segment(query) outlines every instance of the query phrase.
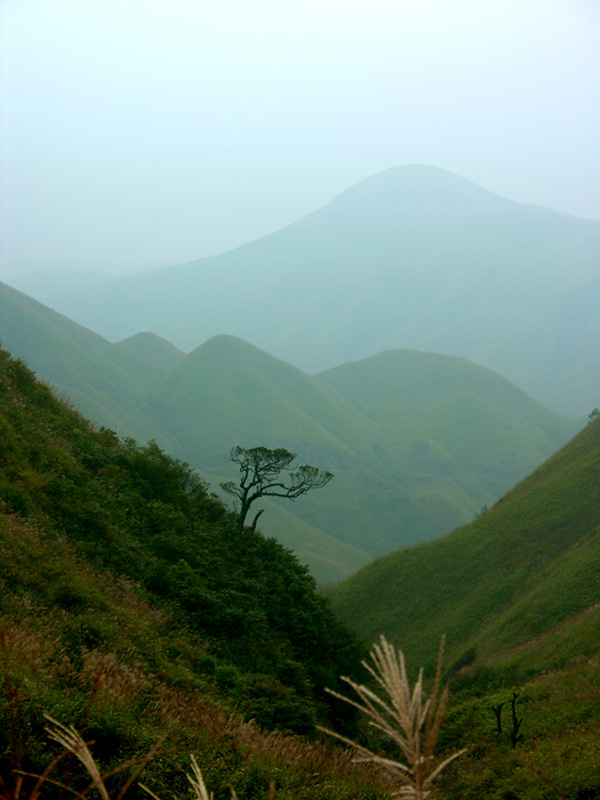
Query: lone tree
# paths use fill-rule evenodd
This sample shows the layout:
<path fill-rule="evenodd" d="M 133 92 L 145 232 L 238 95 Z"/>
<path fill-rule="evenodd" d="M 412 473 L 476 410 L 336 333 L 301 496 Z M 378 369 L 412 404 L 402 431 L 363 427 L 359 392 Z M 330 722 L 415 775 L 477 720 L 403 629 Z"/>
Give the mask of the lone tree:
<path fill-rule="evenodd" d="M 241 476 L 239 484 L 232 481 L 219 484 L 225 492 L 238 498 L 240 502 L 238 521 L 239 531 L 243 530 L 245 521 L 251 505 L 259 498 L 265 496 L 285 497 L 293 500 L 312 489 L 324 486 L 333 478 L 333 473 L 307 465 L 303 465 L 289 472 L 285 483 L 280 477 L 282 471 L 288 470 L 297 455 L 282 448 L 273 450 L 263 447 L 246 449 L 236 445 L 231 451 L 227 459 L 239 465 Z M 256 515 L 251 527 L 255 528 L 258 518 L 264 510 L 260 510 Z"/>

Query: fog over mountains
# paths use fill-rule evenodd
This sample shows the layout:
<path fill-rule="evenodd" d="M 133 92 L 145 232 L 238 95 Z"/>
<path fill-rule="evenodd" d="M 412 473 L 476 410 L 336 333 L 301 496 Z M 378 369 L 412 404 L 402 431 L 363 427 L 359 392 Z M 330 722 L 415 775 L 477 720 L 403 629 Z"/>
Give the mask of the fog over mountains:
<path fill-rule="evenodd" d="M 233 334 L 310 373 L 391 349 L 408 348 L 462 356 L 497 371 L 552 408 L 572 416 L 589 413 L 600 397 L 600 223 L 506 200 L 444 170 L 426 166 L 405 166 L 382 172 L 348 189 L 324 208 L 275 233 L 218 256 L 122 278 L 67 272 L 38 273 L 13 281 L 12 285 L 114 342 L 145 330 L 155 332 L 187 352 L 217 334 Z"/>

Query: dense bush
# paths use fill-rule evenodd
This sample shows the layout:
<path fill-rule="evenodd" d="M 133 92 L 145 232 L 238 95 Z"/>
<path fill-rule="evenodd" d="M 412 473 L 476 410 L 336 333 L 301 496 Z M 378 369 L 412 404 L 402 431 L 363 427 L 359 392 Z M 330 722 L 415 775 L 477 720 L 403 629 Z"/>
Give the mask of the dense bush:
<path fill-rule="evenodd" d="M 237 669 L 244 680 L 236 688 L 240 707 L 266 725 L 309 733 L 313 722 L 327 716 L 332 707 L 323 687 L 337 685 L 338 674 L 352 672 L 359 664 L 360 650 L 355 639 L 336 619 L 316 590 L 314 580 L 291 552 L 255 531 L 238 532 L 233 514 L 228 512 L 193 468 L 168 456 L 153 441 L 143 446 L 130 439 L 122 441 L 108 429 L 97 429 L 38 382 L 25 364 L 0 352 L 0 407 L 3 448 L 0 458 L 0 483 L 5 510 L 43 525 L 48 532 L 65 537 L 82 558 L 141 583 L 151 602 L 168 603 L 174 623 L 198 634 L 221 665 L 213 674 L 220 686 L 224 669 Z M 99 608 L 100 598 L 88 596 L 84 585 L 55 574 L 45 576 L 52 603 L 73 618 L 73 653 L 81 647 L 101 647 L 107 635 L 89 613 L 86 623 L 80 622 L 87 608 Z M 261 702 L 257 697 L 259 685 L 264 694 Z"/>

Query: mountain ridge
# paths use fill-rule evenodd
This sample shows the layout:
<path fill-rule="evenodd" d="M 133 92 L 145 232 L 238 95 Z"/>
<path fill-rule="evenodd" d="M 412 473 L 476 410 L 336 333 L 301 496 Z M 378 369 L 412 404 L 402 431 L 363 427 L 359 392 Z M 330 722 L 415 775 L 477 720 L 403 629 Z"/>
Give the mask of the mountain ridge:
<path fill-rule="evenodd" d="M 337 476 L 325 489 L 289 503 L 269 504 L 260 525 L 268 535 L 281 536 L 307 559 L 307 549 L 315 554 L 308 560 L 322 584 L 338 580 L 376 556 L 413 542 L 431 539 L 465 522 L 526 474 L 573 434 L 580 424 L 545 409 L 506 380 L 464 359 L 409 351 L 389 354 L 338 368 L 325 376 L 312 376 L 238 338 L 220 334 L 186 355 L 153 334 L 141 334 L 114 345 L 6 286 L 0 286 L 0 334 L 9 348 L 78 403 L 96 422 L 143 441 L 154 439 L 175 456 L 199 468 L 215 485 L 238 476 L 226 457 L 234 445 L 283 447 L 298 454 L 298 461 L 331 470 Z M 380 399 L 380 413 L 368 415 L 356 394 L 357 385 Z M 335 385 L 332 375 L 350 375 L 347 385 Z M 410 395 L 413 409 L 405 407 Z M 440 401 L 430 409 L 432 397 Z"/>
<path fill-rule="evenodd" d="M 79 286 L 52 298 L 57 309 L 115 341 L 145 330 L 154 331 L 187 352 L 217 334 L 233 334 L 311 373 L 390 349 L 409 348 L 465 357 L 505 375 L 540 400 L 547 398 L 561 413 L 587 414 L 600 393 L 600 356 L 593 344 L 593 333 L 599 325 L 600 313 L 590 302 L 599 292 L 600 223 L 510 201 L 437 167 L 404 166 L 369 177 L 338 195 L 330 204 L 273 233 L 219 255 L 88 286 Z"/>

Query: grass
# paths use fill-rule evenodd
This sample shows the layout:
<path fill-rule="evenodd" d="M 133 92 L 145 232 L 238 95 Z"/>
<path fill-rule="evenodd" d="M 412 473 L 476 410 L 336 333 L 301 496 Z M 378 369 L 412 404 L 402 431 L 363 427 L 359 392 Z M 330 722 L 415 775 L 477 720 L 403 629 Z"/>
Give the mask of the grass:
<path fill-rule="evenodd" d="M 588 657 L 575 657 L 561 667 L 547 669 L 525 680 L 490 681 L 474 672 L 452 683 L 452 700 L 441 737 L 443 746 L 468 744 L 468 753 L 442 777 L 441 788 L 446 800 L 503 800 L 510 791 L 518 798 L 537 800 L 560 797 L 544 779 L 549 781 L 571 800 L 581 797 L 594 798 L 600 791 L 600 769 L 597 755 L 600 747 L 600 695 L 598 689 L 600 678 L 598 654 Z M 511 746 L 510 702 L 515 691 L 518 695 L 517 706 L 523 738 L 513 750 Z M 499 739 L 492 707 L 503 702 L 503 736 Z"/>
<path fill-rule="evenodd" d="M 446 800 L 504 800 L 509 797 L 537 800 L 560 796 L 552 786 L 570 798 L 594 798 L 600 791 L 600 775 L 597 755 L 600 750 L 599 664 L 600 598 L 598 591 L 598 565 L 600 561 L 600 508 L 597 491 L 600 474 L 600 425 L 593 421 L 577 437 L 474 522 L 439 541 L 403 551 L 373 563 L 341 585 L 328 590 L 343 618 L 366 637 L 381 629 L 389 639 L 401 643 L 407 655 L 431 668 L 432 641 L 446 631 L 449 645 L 448 676 L 452 702 L 441 737 L 442 747 L 469 747 L 465 757 L 449 767 L 440 784 Z M 516 692 L 521 739 L 513 750 L 510 740 L 510 702 Z M 499 742 L 492 707 L 504 704 L 504 738 Z"/>
<path fill-rule="evenodd" d="M 41 776 L 54 756 L 43 735 L 44 715 L 71 722 L 86 742 L 94 740 L 94 760 L 113 797 L 125 789 L 139 761 L 166 734 L 165 749 L 147 763 L 144 781 L 158 797 L 185 791 L 186 779 L 181 767 L 194 752 L 216 800 L 229 798 L 231 785 L 247 800 L 266 796 L 274 780 L 278 800 L 380 800 L 391 786 L 367 764 L 353 766 L 350 755 L 309 737 L 317 720 L 377 758 L 396 762 L 396 777 L 412 769 L 413 784 L 399 787 L 425 793 L 444 758 L 467 746 L 469 752 L 437 773 L 439 792 L 448 800 L 505 800 L 516 792 L 521 800 L 551 798 L 551 783 L 571 798 L 587 798 L 600 784 L 597 756 L 600 740 L 599 608 L 594 596 L 598 533 L 599 423 L 592 424 L 566 448 L 468 528 L 436 544 L 399 555 L 412 568 L 401 576 L 413 605 L 400 610 L 415 628 L 405 650 L 410 657 L 421 646 L 427 672 L 432 659 L 423 642 L 455 616 L 450 649 L 453 699 L 440 726 L 445 703 L 439 666 L 430 699 L 387 643 L 375 651 L 371 677 L 397 696 L 391 711 L 411 709 L 408 720 L 398 711 L 404 757 L 388 756 L 381 740 L 366 738 L 335 682 L 343 665 L 358 693 L 358 705 L 378 715 L 384 708 L 352 670 L 361 653 L 357 641 L 332 616 L 306 572 L 279 545 L 247 530 L 241 537 L 228 514 L 189 468 L 172 460 L 152 444 L 141 447 L 94 428 L 51 394 L 23 365 L 0 353 L 1 480 L 4 503 L 0 509 L 0 620 L 3 668 L 0 678 L 0 772 L 8 792 L 17 792 L 13 769 Z M 513 749 L 506 738 L 498 742 L 491 706 L 507 702 L 517 692 L 523 739 Z M 91 782 L 80 761 L 69 766 L 69 785 L 82 794 Z M 380 584 L 390 607 L 399 584 L 390 578 Z M 447 604 L 437 616 L 430 611 L 437 591 Z M 22 782 L 17 791 L 25 797 L 35 784 Z M 521 624 L 517 608 L 526 609 L 527 624 Z M 328 704 L 325 685 L 335 690 Z M 469 580 L 482 585 L 471 594 Z"/>
<path fill-rule="evenodd" d="M 403 653 L 397 653 L 383 637 L 371 652 L 372 666 L 365 664 L 373 679 L 383 691 L 383 698 L 365 685 L 345 679 L 358 695 L 361 702 L 350 700 L 335 692 L 335 696 L 355 706 L 365 713 L 372 725 L 391 740 L 400 752 L 402 760 L 398 761 L 378 754 L 338 734 L 323 729 L 358 751 L 360 761 L 382 767 L 389 775 L 388 790 L 410 800 L 429 800 L 433 783 L 448 765 L 465 751 L 456 752 L 435 763 L 434 754 L 447 704 L 447 690 L 440 692 L 442 665 L 443 641 L 440 649 L 435 682 L 430 697 L 425 697 L 422 670 L 412 689 L 407 677 Z M 62 746 L 63 751 L 52 759 L 39 776 L 13 767 L 13 782 L 0 780 L 4 800 L 37 800 L 45 792 L 46 784 L 82 799 L 94 788 L 103 800 L 111 800 L 108 784 L 110 779 L 120 773 L 126 773 L 126 778 L 112 796 L 117 800 L 121 800 L 134 786 L 145 769 L 161 752 L 165 736 L 152 746 L 146 755 L 131 759 L 103 773 L 81 731 L 72 725 L 65 725 L 48 715 L 45 729 L 50 740 Z M 71 767 L 67 768 L 65 778 L 55 779 L 53 772 L 69 753 L 83 765 L 91 782 L 80 788 L 71 788 Z M 211 800 L 197 758 L 191 755 L 192 775 L 185 774 L 197 800 Z M 156 800 L 160 800 L 160 795 L 143 783 L 138 786 Z M 270 781 L 267 800 L 274 800 L 276 794 L 275 781 Z M 93 689 L 98 688 L 105 670 L 100 669 Z M 24 777 L 35 780 L 34 786 L 25 788 Z M 4 633 L 2 635 L 5 669 L 7 665 Z M 238 799 L 235 789 L 231 787 L 232 800 Z M 17 738 L 13 726 L 13 740 Z"/>
<path fill-rule="evenodd" d="M 275 779 L 280 800 L 326 800 L 333 785 L 340 800 L 381 798 L 383 789 L 370 773 L 352 767 L 349 757 L 328 748 L 315 737 L 314 722 L 325 721 L 353 730 L 353 717 L 326 695 L 325 685 L 336 685 L 340 666 L 360 663 L 359 643 L 334 618 L 305 569 L 277 543 L 250 531 L 239 534 L 234 520 L 191 469 L 165 455 L 156 445 L 138 446 L 92 426 L 39 383 L 25 365 L 0 352 L 1 484 L 0 525 L 0 628 L 2 632 L 2 671 L 0 675 L 0 773 L 10 793 L 17 790 L 12 778 L 16 764 L 25 772 L 41 775 L 54 756 L 43 735 L 44 713 L 57 720 L 68 720 L 87 741 L 94 740 L 93 754 L 101 776 L 145 754 L 166 734 L 165 749 L 146 766 L 146 783 L 159 797 L 184 791 L 186 781 L 180 766 L 195 752 L 217 800 L 228 797 L 230 784 L 249 797 L 264 796 Z M 78 761 L 68 784 L 81 793 L 90 783 Z M 120 793 L 131 774 L 121 770 L 109 779 L 111 796 Z M 63 796 L 48 783 L 44 789 L 47 799 Z M 22 796 L 34 788 L 30 781 L 19 789 Z"/>
<path fill-rule="evenodd" d="M 376 753 L 355 742 L 332 731 L 325 731 L 358 750 L 360 761 L 371 762 L 385 769 L 392 776 L 392 784 L 400 791 L 394 793 L 411 800 L 428 800 L 431 796 L 432 785 L 448 765 L 465 752 L 461 750 L 445 757 L 436 764 L 434 760 L 435 749 L 447 705 L 448 693 L 446 689 L 440 693 L 440 684 L 444 643 L 443 639 L 440 648 L 434 686 L 430 695 L 426 700 L 423 682 L 423 669 L 419 673 L 415 685 L 411 688 L 402 651 L 396 651 L 382 635 L 379 645 L 375 645 L 371 652 L 372 665 L 364 663 L 374 681 L 383 691 L 383 697 L 364 684 L 359 684 L 348 678 L 344 679 L 360 698 L 360 703 L 337 693 L 333 694 L 357 708 L 365 714 L 370 724 L 391 741 L 397 749 L 402 760 L 394 760 Z"/>
<path fill-rule="evenodd" d="M 437 639 L 445 633 L 448 638 L 449 660 L 451 664 L 471 648 L 476 648 L 476 658 L 483 660 L 521 645 L 579 613 L 600 600 L 597 591 L 597 569 L 600 517 L 600 507 L 596 498 L 600 469 L 600 425 L 590 424 L 576 438 L 502 498 L 493 508 L 465 527 L 437 541 L 398 552 L 375 561 L 343 583 L 327 591 L 341 617 L 368 641 L 382 632 L 392 640 L 402 643 L 410 657 L 428 666 Z"/>

